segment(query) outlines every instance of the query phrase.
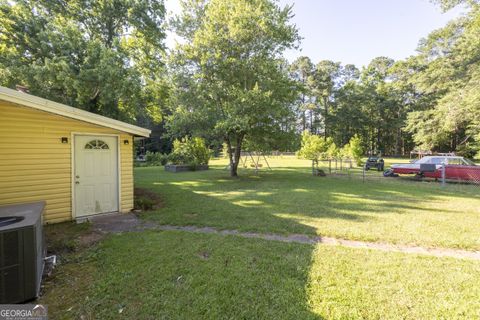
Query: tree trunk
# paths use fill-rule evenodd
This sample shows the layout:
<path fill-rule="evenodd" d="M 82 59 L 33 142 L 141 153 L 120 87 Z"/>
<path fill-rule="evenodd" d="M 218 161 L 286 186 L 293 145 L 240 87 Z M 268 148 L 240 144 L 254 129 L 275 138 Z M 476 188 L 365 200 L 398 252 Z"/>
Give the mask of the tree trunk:
<path fill-rule="evenodd" d="M 233 177 L 238 177 L 238 171 L 237 173 L 238 166 L 238 162 L 236 161 L 232 158 L 232 161 L 230 163 L 230 176 Z M 238 149 L 235 149 L 235 154 L 236 154 L 236 150 Z M 236 155 L 234 156 L 236 159 Z"/>
<path fill-rule="evenodd" d="M 305 115 L 306 111 L 304 109 L 302 112 L 302 121 L 303 131 L 305 131 L 307 126 L 306 123 L 306 113 Z"/>
<path fill-rule="evenodd" d="M 229 161 L 229 165 L 230 173 L 232 176 L 233 169 L 231 168 L 234 168 L 234 160 L 232 146 L 229 138 L 225 138 L 225 141 L 227 145 L 227 150 Z M 237 166 L 238 168 L 238 163 Z"/>
<path fill-rule="evenodd" d="M 402 133 L 401 129 L 399 128 L 397 128 L 395 144 L 395 155 L 398 156 L 402 153 L 401 151 Z"/>
<path fill-rule="evenodd" d="M 378 127 L 377 131 L 377 135 L 376 150 L 377 148 L 376 152 L 379 156 L 382 150 L 381 139 L 381 131 Z M 384 150 L 383 151 L 384 153 Z"/>
<path fill-rule="evenodd" d="M 313 109 L 310 109 L 310 132 L 313 134 L 315 134 L 314 125 L 314 113 Z"/>
<path fill-rule="evenodd" d="M 301 106 L 302 118 L 302 122 L 303 130 L 302 132 L 306 130 L 306 118 L 305 111 L 306 113 L 305 106 L 305 94 L 302 94 L 302 102 Z"/>
<path fill-rule="evenodd" d="M 371 149 L 369 155 L 373 155 L 375 151 L 375 130 L 373 127 L 370 134 L 371 144 Z"/>
<path fill-rule="evenodd" d="M 229 157 L 230 167 L 230 176 L 233 177 L 237 177 L 238 175 L 238 166 L 241 154 L 241 150 L 243 139 L 243 135 L 241 135 L 236 138 L 236 145 L 234 149 L 234 151 L 231 144 L 230 138 L 225 139 L 227 144 Z"/>
<path fill-rule="evenodd" d="M 324 139 L 326 140 L 328 136 L 328 127 L 329 125 L 328 120 L 329 112 L 328 97 L 323 97 L 324 109 Z"/>

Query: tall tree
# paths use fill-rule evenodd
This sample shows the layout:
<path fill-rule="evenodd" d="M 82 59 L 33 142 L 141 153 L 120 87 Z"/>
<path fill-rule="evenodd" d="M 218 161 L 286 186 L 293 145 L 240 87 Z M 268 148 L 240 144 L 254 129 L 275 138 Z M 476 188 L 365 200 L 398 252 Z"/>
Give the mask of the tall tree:
<path fill-rule="evenodd" d="M 164 102 L 165 84 L 162 73 L 163 40 L 165 36 L 163 24 L 164 8 L 162 0 L 100 0 L 96 1 L 82 0 L 19 0 L 15 1 L 0 0 L 0 83 L 5 86 L 13 87 L 17 84 L 27 85 L 33 94 L 118 119 L 135 122 L 140 115 L 147 113 L 155 117 L 158 113 L 158 105 Z"/>
<path fill-rule="evenodd" d="M 303 133 L 307 128 L 307 118 L 306 113 L 313 108 L 314 97 L 312 97 L 312 77 L 314 69 L 314 66 L 310 59 L 310 58 L 304 56 L 296 59 L 290 66 L 290 72 L 293 79 L 298 83 L 300 88 L 298 97 L 296 103 L 294 104 L 296 108 L 295 112 L 300 119 L 300 128 Z"/>
<path fill-rule="evenodd" d="M 191 35 L 185 38 L 185 43 L 179 45 L 172 58 L 172 67 L 177 88 L 175 106 L 175 111 L 169 119 L 170 129 L 174 134 L 187 131 L 197 135 L 213 134 L 226 142 L 229 158 L 231 176 L 238 176 L 237 169 L 244 139 L 251 141 L 267 136 L 278 130 L 291 113 L 289 106 L 295 99 L 295 85 L 289 77 L 281 56 L 285 49 L 294 47 L 300 38 L 295 27 L 288 22 L 291 17 L 291 7 L 280 8 L 275 1 L 265 0 L 212 0 L 203 5 L 204 11 L 201 15 L 195 10 L 195 15 L 201 20 L 194 23 L 188 19 Z M 183 15 L 192 16 L 190 10 Z"/>
<path fill-rule="evenodd" d="M 323 131 L 325 139 L 330 135 L 330 125 L 329 121 L 331 109 L 333 104 L 333 100 L 334 92 L 340 79 L 339 78 L 341 74 L 341 64 L 327 60 L 324 60 L 319 62 L 316 66 L 312 81 L 313 93 L 315 95 L 317 107 L 321 107 L 321 115 L 322 119 L 317 119 L 317 121 L 323 120 Z M 312 125 L 315 120 L 315 109 L 311 109 L 311 117 Z"/>
<path fill-rule="evenodd" d="M 367 127 L 369 124 L 371 119 L 367 117 L 363 109 L 367 102 L 366 96 L 364 94 L 364 88 L 355 80 L 351 80 L 344 83 L 335 93 L 335 109 L 330 118 L 330 135 L 334 140 L 337 145 L 342 146 L 349 142 L 349 141 L 356 133 L 362 137 L 366 137 L 368 132 Z M 364 144 L 366 144 L 366 139 L 364 139 Z"/>
<path fill-rule="evenodd" d="M 469 156 L 478 151 L 480 127 L 480 18 L 480 5 L 471 2 L 472 8 L 468 15 L 450 23 L 445 27 L 433 32 L 421 42 L 419 49 L 419 55 L 415 57 L 418 70 L 412 78 L 412 82 L 423 95 L 430 97 L 430 107 L 409 114 L 407 128 L 413 135 L 415 142 L 423 148 L 446 151 L 458 151 Z M 447 4 L 452 2 L 443 2 Z"/>

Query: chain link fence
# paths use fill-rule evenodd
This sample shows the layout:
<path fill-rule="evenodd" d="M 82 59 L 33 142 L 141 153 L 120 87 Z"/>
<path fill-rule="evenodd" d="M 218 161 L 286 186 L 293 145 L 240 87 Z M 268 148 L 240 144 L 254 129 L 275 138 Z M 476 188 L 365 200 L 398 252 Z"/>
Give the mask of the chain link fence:
<path fill-rule="evenodd" d="M 396 164 L 403 165 L 410 165 L 414 160 L 402 159 L 385 159 L 378 158 L 374 161 L 369 161 L 371 158 L 361 165 L 358 165 L 354 159 L 341 159 L 321 160 L 312 163 L 311 171 L 313 175 L 359 180 L 366 183 L 371 182 L 400 182 L 411 183 L 421 181 L 427 182 L 444 187 L 460 186 L 480 186 L 480 164 L 470 163 L 470 165 L 463 165 L 454 163 L 448 164 L 437 164 L 420 168 L 419 173 L 397 173 L 391 170 L 392 165 Z M 291 159 L 298 159 L 293 152 L 242 152 L 240 167 L 247 168 L 251 168 L 258 172 L 261 168 L 269 170 L 277 166 L 278 162 L 270 165 L 269 161 L 280 160 L 285 157 L 287 163 Z M 400 163 L 393 162 L 399 160 Z"/>
<path fill-rule="evenodd" d="M 361 180 L 366 183 L 371 182 L 385 181 L 398 182 L 414 182 L 418 181 L 431 182 L 435 182 L 442 186 L 448 187 L 453 186 L 480 186 L 480 166 L 442 165 L 433 166 L 433 168 L 423 168 L 416 174 L 397 174 L 383 163 L 379 163 L 377 167 L 366 164 L 359 166 L 352 160 L 338 159 L 340 160 L 321 160 L 317 163 L 312 165 L 312 175 Z"/>

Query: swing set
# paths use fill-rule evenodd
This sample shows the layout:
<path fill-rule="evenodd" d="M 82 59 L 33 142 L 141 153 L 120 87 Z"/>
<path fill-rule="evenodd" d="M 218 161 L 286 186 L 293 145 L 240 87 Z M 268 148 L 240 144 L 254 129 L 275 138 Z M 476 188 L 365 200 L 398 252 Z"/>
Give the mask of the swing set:
<path fill-rule="evenodd" d="M 240 164 L 243 168 L 247 168 L 250 167 L 255 169 L 255 173 L 257 174 L 259 170 L 263 167 L 263 163 L 262 162 L 264 161 L 266 165 L 269 170 L 272 170 L 267 160 L 266 155 L 262 152 L 260 152 L 242 151 L 239 160 L 239 166 Z M 230 169 L 230 165 L 226 165 L 225 170 Z"/>
<path fill-rule="evenodd" d="M 245 151 L 247 152 L 242 152 L 240 157 L 239 162 L 243 167 L 247 169 L 248 165 L 253 168 L 255 168 L 255 172 L 257 173 L 259 169 L 263 167 L 263 163 L 261 163 L 263 160 L 270 171 L 271 169 L 264 152 L 255 152 Z"/>

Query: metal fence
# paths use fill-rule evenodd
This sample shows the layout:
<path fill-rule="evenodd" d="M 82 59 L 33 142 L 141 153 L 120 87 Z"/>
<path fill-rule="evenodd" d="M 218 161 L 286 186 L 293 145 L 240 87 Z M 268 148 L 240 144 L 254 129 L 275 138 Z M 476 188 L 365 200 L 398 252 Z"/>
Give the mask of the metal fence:
<path fill-rule="evenodd" d="M 459 186 L 466 185 L 480 186 L 480 169 L 471 171 L 467 174 L 458 171 L 466 169 L 459 166 L 447 166 L 443 165 L 432 172 L 419 175 L 395 175 L 385 176 L 384 171 L 389 169 L 387 167 L 383 168 L 369 168 L 365 165 L 359 166 L 352 160 L 322 160 L 312 166 L 312 174 L 315 175 L 360 180 L 366 183 L 382 181 L 383 182 L 413 182 L 418 181 L 433 182 L 437 183 L 441 186 L 445 186 L 449 187 L 455 185 Z"/>
<path fill-rule="evenodd" d="M 423 172 L 419 175 L 407 174 L 385 176 L 384 172 L 391 167 L 382 161 L 381 166 L 377 167 L 370 165 L 357 165 L 356 161 L 352 159 L 332 159 L 330 160 L 321 160 L 312 163 L 311 171 L 313 175 L 360 180 L 365 183 L 370 182 L 400 182 L 411 183 L 419 181 L 430 182 L 434 185 L 445 187 L 460 186 L 480 186 L 480 165 L 474 166 L 451 165 L 435 166 L 431 172 Z M 290 157 L 295 155 L 294 153 L 284 152 L 271 152 L 267 153 L 259 152 L 242 152 L 241 163 L 241 167 L 245 168 L 250 167 L 257 172 L 262 168 L 267 170 L 271 168 L 270 160 L 281 158 L 284 156 Z"/>

